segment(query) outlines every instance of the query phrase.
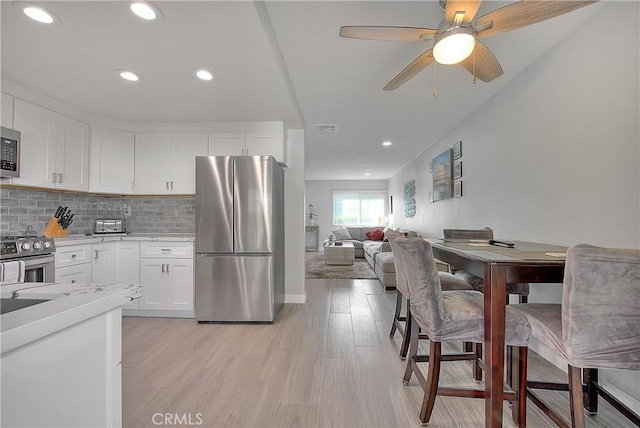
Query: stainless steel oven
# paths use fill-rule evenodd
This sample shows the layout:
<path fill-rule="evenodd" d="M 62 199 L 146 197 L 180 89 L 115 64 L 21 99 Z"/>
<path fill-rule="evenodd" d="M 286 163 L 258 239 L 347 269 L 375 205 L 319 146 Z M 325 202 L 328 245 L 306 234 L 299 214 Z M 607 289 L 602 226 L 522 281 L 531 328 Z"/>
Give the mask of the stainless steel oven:
<path fill-rule="evenodd" d="M 55 245 L 53 239 L 41 237 L 2 237 L 0 241 L 0 261 L 3 265 L 1 281 L 5 282 L 55 282 Z"/>

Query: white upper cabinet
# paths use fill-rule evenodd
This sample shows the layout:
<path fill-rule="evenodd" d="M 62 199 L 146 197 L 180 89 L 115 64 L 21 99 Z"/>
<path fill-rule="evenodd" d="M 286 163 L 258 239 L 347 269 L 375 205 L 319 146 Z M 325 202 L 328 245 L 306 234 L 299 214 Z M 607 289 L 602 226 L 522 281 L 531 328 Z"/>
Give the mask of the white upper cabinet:
<path fill-rule="evenodd" d="M 207 155 L 207 133 L 150 133 L 148 134 L 136 134 L 135 139 L 135 194 L 195 194 L 195 156 Z"/>
<path fill-rule="evenodd" d="M 91 137 L 90 188 L 91 192 L 126 194 L 132 194 L 134 190 L 134 156 L 135 152 L 134 145 L 134 133 L 118 130 L 93 126 L 91 132 Z"/>
<path fill-rule="evenodd" d="M 260 155 L 272 155 L 279 163 L 286 163 L 286 153 L 282 131 L 261 131 L 259 132 L 221 132 L 209 133 L 209 155 L 245 155 L 249 156 Z"/>
<path fill-rule="evenodd" d="M 13 106 L 14 98 L 9 95 L 4 93 L 0 93 L 0 116 L 1 126 L 8 128 L 13 128 Z"/>
<path fill-rule="evenodd" d="M 209 133 L 208 154 L 210 155 L 233 156 L 237 156 L 244 155 L 245 148 L 246 134 L 245 132 L 228 132 L 224 133 Z"/>
<path fill-rule="evenodd" d="M 172 194 L 195 194 L 195 156 L 207 156 L 207 133 L 174 133 L 172 136 L 172 155 L 171 178 L 170 188 Z"/>
<path fill-rule="evenodd" d="M 21 165 L 21 177 L 12 179 L 13 184 L 80 191 L 89 191 L 89 126 L 83 123 L 16 98 L 14 104 L 14 121 L 13 128 L 21 132 L 21 157 L 23 161 Z"/>

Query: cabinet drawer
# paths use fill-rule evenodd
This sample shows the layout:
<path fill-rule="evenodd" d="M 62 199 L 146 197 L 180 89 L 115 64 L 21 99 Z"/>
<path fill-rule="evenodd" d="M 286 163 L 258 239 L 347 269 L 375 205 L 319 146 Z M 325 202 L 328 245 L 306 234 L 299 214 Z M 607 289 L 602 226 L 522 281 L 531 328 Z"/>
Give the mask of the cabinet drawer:
<path fill-rule="evenodd" d="M 82 264 L 91 262 L 91 244 L 86 245 L 78 245 L 59 247 L 56 249 L 55 258 L 55 267 L 57 268 Z"/>
<path fill-rule="evenodd" d="M 140 245 L 140 258 L 178 258 L 193 259 L 193 242 L 142 242 Z"/>

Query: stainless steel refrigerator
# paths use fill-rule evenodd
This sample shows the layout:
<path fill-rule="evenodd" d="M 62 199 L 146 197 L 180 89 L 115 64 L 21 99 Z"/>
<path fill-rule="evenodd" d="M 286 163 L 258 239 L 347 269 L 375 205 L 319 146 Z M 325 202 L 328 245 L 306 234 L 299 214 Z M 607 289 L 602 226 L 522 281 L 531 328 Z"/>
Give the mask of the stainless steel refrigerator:
<path fill-rule="evenodd" d="M 284 169 L 270 156 L 197 156 L 196 161 L 196 223 L 195 246 L 195 314 L 197 322 L 272 322 L 284 303 Z"/>

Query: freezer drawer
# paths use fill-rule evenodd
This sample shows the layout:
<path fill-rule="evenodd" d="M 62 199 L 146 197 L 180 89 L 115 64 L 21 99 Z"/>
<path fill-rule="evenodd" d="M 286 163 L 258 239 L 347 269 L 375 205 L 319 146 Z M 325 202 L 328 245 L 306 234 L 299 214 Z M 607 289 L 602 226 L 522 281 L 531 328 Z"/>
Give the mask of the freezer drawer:
<path fill-rule="evenodd" d="M 195 260 L 195 315 L 197 321 L 240 322 L 272 322 L 282 306 L 281 302 L 276 305 L 274 291 L 274 268 L 272 256 L 238 256 L 234 255 L 224 256 L 197 254 Z"/>

